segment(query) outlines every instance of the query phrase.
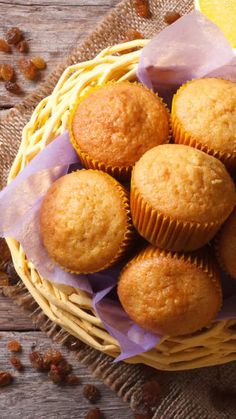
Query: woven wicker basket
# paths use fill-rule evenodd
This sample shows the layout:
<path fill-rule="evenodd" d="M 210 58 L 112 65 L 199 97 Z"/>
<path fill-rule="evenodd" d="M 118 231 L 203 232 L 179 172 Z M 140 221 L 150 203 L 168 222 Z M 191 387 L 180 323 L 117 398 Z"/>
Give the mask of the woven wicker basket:
<path fill-rule="evenodd" d="M 83 95 L 89 86 L 100 85 L 109 81 L 136 80 L 136 71 L 141 49 L 148 41 L 144 40 L 136 40 L 128 43 L 116 45 L 104 50 L 93 60 L 73 65 L 66 69 L 59 80 L 51 95 L 43 99 L 35 109 L 29 122 L 24 128 L 22 140 L 19 151 L 9 174 L 8 182 L 12 181 L 17 175 L 31 160 L 38 153 L 58 135 L 64 132 L 67 128 L 70 111 L 77 97 Z M 68 286 L 56 285 L 41 277 L 30 261 L 28 261 L 23 249 L 16 240 L 8 238 L 7 242 L 10 249 L 16 270 L 23 282 L 46 315 L 54 322 L 72 335 L 94 348 L 114 357 L 118 356 L 120 352 L 119 344 L 106 330 L 100 320 L 93 311 L 91 297 L 86 293 Z M 170 338 L 165 335 L 156 348 L 127 361 L 133 363 L 143 363 L 162 370 L 182 370 L 226 363 L 236 359 L 236 320 L 217 321 L 212 326 L 191 336 Z M 133 52 L 129 51 L 134 48 Z"/>

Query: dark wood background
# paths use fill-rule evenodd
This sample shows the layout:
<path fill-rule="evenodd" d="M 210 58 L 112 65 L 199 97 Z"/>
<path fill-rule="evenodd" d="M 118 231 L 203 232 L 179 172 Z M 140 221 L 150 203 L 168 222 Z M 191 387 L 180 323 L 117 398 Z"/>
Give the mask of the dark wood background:
<path fill-rule="evenodd" d="M 8 370 L 14 373 L 15 379 L 13 385 L 0 389 L 0 418 L 44 419 L 65 418 L 84 418 L 91 405 L 82 396 L 83 385 L 87 383 L 93 383 L 100 389 L 102 397 L 98 404 L 107 419 L 131 419 L 133 415 L 128 406 L 114 393 L 92 376 L 86 368 L 73 359 L 73 355 L 66 354 L 66 358 L 74 365 L 74 371 L 81 379 L 81 384 L 76 387 L 59 387 L 50 382 L 45 374 L 39 373 L 31 368 L 28 357 L 32 345 L 36 344 L 38 349 L 43 350 L 51 346 L 51 342 L 45 334 L 35 328 L 30 318 L 9 299 L 0 295 L 0 370 Z M 17 26 L 24 31 L 25 38 L 29 43 L 29 57 L 41 55 L 47 62 L 47 69 L 42 73 L 42 80 L 46 77 L 78 41 L 82 41 L 111 8 L 117 4 L 118 0 L 14 0 L 10 1 L 0 0 L 0 38 L 11 26 Z M 9 353 L 6 347 L 8 341 L 16 339 L 21 342 L 23 349 L 21 358 L 25 368 L 24 372 L 15 372 L 9 363 Z M 0 82 L 0 118 L 4 116 L 7 111 L 19 102 L 22 98 L 9 93 L 5 90 L 3 82 Z M 5 54 L 0 51 L 0 64 L 5 63 L 13 64 L 17 70 L 17 61 L 22 55 L 14 50 L 13 54 Z M 18 81 L 24 91 L 24 95 L 31 92 L 38 86 L 40 82 L 26 81 L 18 75 Z"/>

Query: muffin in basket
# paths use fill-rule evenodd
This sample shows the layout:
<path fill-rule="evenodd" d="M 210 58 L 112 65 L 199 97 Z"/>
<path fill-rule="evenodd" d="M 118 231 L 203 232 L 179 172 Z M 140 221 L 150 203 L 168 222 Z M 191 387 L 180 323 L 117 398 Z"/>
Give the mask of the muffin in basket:
<path fill-rule="evenodd" d="M 73 109 L 70 120 L 70 135 L 71 141 L 86 168 L 101 169 L 117 178 L 125 180 L 129 178 L 132 166 L 147 150 L 157 145 L 168 142 L 170 133 L 169 114 L 167 107 L 157 95 L 140 84 L 136 83 L 122 82 L 120 83 L 111 83 L 98 88 L 92 88 L 84 98 L 80 99 Z"/>
<path fill-rule="evenodd" d="M 118 295 L 123 308 L 136 323 L 148 330 L 159 334 L 172 336 L 190 334 L 210 324 L 215 318 L 222 304 L 222 293 L 219 274 L 216 267 L 205 249 L 205 259 L 197 254 L 182 255 L 168 252 L 149 246 L 126 265 L 121 274 L 118 285 Z"/>
<path fill-rule="evenodd" d="M 40 229 L 43 242 L 51 258 L 64 269 L 73 273 L 90 273 L 99 271 L 112 265 L 120 258 L 131 244 L 132 232 L 132 226 L 130 217 L 128 196 L 126 191 L 119 183 L 106 173 L 94 170 L 80 170 L 64 176 L 59 179 L 51 186 L 44 199 L 40 213 Z"/>
<path fill-rule="evenodd" d="M 186 144 L 197 148 L 222 160 L 230 170 L 236 169 L 236 83 L 222 79 L 212 78 L 205 78 L 203 79 L 196 79 L 188 82 L 179 89 L 173 99 L 172 106 L 172 119 L 173 135 L 176 143 Z"/>
<path fill-rule="evenodd" d="M 229 275 L 236 280 L 236 207 L 223 226 L 218 235 L 215 242 L 216 253 L 220 264 L 223 270 Z"/>
<path fill-rule="evenodd" d="M 165 144 L 154 148 L 146 152 L 136 164 L 132 172 L 131 187 L 131 212 L 134 225 L 140 234 L 151 243 L 161 248 L 177 251 L 189 251 L 198 249 L 207 243 L 216 233 L 220 227 L 230 214 L 234 207 L 236 198 L 234 184 L 224 165 L 217 159 L 199 150 L 185 145 Z"/>

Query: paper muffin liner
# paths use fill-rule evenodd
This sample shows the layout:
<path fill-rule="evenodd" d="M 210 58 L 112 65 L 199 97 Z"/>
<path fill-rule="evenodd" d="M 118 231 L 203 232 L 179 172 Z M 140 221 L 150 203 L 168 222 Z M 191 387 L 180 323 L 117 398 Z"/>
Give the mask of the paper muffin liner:
<path fill-rule="evenodd" d="M 130 179 L 133 165 L 127 166 L 112 166 L 91 157 L 88 153 L 83 151 L 79 146 L 75 138 L 72 127 L 72 123 L 74 116 L 79 104 L 91 93 L 105 86 L 105 85 L 116 84 L 117 82 L 113 81 L 109 81 L 111 82 L 104 83 L 98 86 L 93 86 L 89 87 L 84 95 L 79 97 L 75 103 L 70 115 L 69 122 L 69 130 L 70 140 L 80 159 L 85 168 L 89 169 L 100 170 L 105 172 L 109 174 L 113 177 L 120 181 L 127 181 Z M 141 85 L 143 89 L 147 90 L 159 98 L 165 107 L 167 111 L 168 115 L 169 133 L 166 143 L 169 143 L 172 137 L 172 131 L 170 113 L 168 108 L 166 104 L 161 97 L 160 97 L 145 86 L 138 82 L 133 82 L 125 81 L 121 83 Z"/>
<path fill-rule="evenodd" d="M 133 177 L 132 175 L 131 184 L 131 193 L 130 204 L 133 223 L 139 234 L 145 238 L 149 242 L 155 246 L 172 251 L 192 251 L 201 247 L 211 240 L 219 229 L 222 223 L 221 221 L 216 222 L 202 223 L 183 221 L 168 216 L 157 210 L 152 208 L 150 204 L 145 200 L 134 185 Z"/>
<path fill-rule="evenodd" d="M 228 169 L 228 170 L 232 171 L 236 169 L 236 155 L 230 153 L 224 152 L 211 148 L 204 144 L 198 139 L 197 139 L 185 130 L 181 122 L 177 116 L 176 107 L 176 99 L 178 95 L 190 82 L 190 81 L 180 87 L 174 96 L 172 102 L 171 118 L 173 138 L 175 143 L 181 144 L 193 147 L 198 149 L 222 161 Z"/>
<path fill-rule="evenodd" d="M 119 247 L 115 256 L 111 260 L 100 267 L 98 271 L 91 270 L 83 271 L 84 272 L 70 270 L 61 265 L 59 266 L 64 270 L 72 274 L 90 274 L 102 271 L 111 267 L 122 259 L 125 255 L 132 247 L 134 242 L 135 232 L 132 221 L 131 216 L 129 200 L 129 192 L 117 181 L 106 173 L 102 173 L 106 176 L 109 176 L 113 183 L 117 188 L 127 216 L 126 225 L 126 230 L 122 241 Z M 58 264 L 58 262 L 54 260 L 55 263 Z M 84 168 L 80 170 L 85 170 Z"/>

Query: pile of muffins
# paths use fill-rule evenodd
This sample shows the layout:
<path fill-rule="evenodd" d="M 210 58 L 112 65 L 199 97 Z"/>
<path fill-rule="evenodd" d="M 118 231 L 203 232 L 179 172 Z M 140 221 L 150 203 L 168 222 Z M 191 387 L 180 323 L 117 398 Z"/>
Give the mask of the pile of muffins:
<path fill-rule="evenodd" d="M 219 265 L 232 277 L 236 279 L 236 196 L 234 183 L 231 176 L 236 170 L 236 84 L 222 79 L 206 78 L 189 81 L 179 89 L 173 99 L 171 115 L 162 99 L 139 83 L 120 82 L 88 89 L 87 93 L 77 101 L 71 114 L 69 128 L 71 141 L 85 168 L 66 175 L 57 180 L 48 191 L 42 204 L 40 215 L 40 229 L 43 242 L 51 258 L 63 269 L 76 274 L 97 272 L 110 267 L 122 259 L 126 261 L 118 282 L 118 297 L 124 309 L 135 322 L 147 330 L 158 334 L 171 336 L 191 334 L 209 325 L 216 317 L 222 305 L 222 292 Z"/>

